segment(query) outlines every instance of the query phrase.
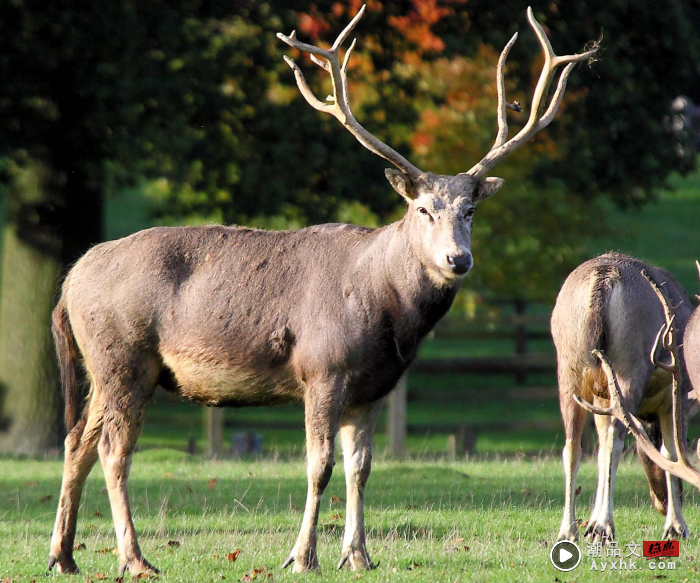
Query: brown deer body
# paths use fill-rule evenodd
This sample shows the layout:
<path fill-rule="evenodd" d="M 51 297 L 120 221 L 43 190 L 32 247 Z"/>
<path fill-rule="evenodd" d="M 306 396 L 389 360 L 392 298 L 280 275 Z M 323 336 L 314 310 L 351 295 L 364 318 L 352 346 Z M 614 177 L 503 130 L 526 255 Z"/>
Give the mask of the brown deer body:
<path fill-rule="evenodd" d="M 566 444 L 563 453 L 566 482 L 564 515 L 558 539 L 574 540 L 577 536 L 574 502 L 578 466 L 581 454 L 581 437 L 587 413 L 574 399 L 575 397 L 598 406 L 607 406 L 610 400 L 606 373 L 593 350 L 604 352 L 617 374 L 621 396 L 627 410 L 649 424 L 648 428 L 660 437 L 665 455 L 676 458 L 672 413 L 671 374 L 653 363 L 650 357 L 660 329 L 665 323 L 664 308 L 642 274 L 644 270 L 654 282 L 663 286 L 673 305 L 679 305 L 674 322 L 682 335 L 691 313 L 688 298 L 679 283 L 667 272 L 621 254 L 607 254 L 586 262 L 571 273 L 560 291 L 552 316 L 552 333 L 557 350 L 560 405 L 564 423 Z M 598 470 L 598 486 L 595 503 L 586 532 L 593 540 L 603 542 L 614 540 L 613 499 L 615 476 L 627 428 L 620 420 L 608 415 L 595 415 L 595 421 L 599 439 Z M 650 491 L 655 507 L 667 515 L 663 536 L 687 536 L 688 532 L 681 511 L 681 482 L 669 475 L 663 481 L 663 472 L 639 449 L 650 485 Z M 682 407 L 687 411 L 690 407 L 688 382 L 683 382 L 680 393 Z"/>
<path fill-rule="evenodd" d="M 691 317 L 686 329 L 683 348 L 685 362 L 686 368 L 690 383 L 696 397 L 700 397 L 700 308 L 696 308 Z M 700 276 L 700 263 L 696 263 Z"/>
<path fill-rule="evenodd" d="M 93 248 L 69 272 L 53 321 L 66 395 L 68 432 L 63 483 L 48 564 L 62 572 L 78 571 L 72 555 L 79 502 L 85 479 L 99 456 L 104 469 L 117 536 L 121 570 L 135 574 L 154 571 L 140 551 L 131 517 L 126 487 L 133 450 L 144 420 L 145 409 L 158 383 L 187 399 L 213 406 L 271 405 L 291 401 L 304 401 L 308 465 L 308 494 L 300 534 L 284 566 L 293 563 L 295 572 L 317 568 L 316 529 L 321 497 L 333 470 L 335 436 L 341 435 L 347 486 L 346 528 L 339 567 L 348 562 L 353 569 L 372 567 L 366 547 L 363 508 L 364 489 L 370 472 L 372 433 L 382 401 L 414 358 L 420 342 L 450 306 L 462 278 L 472 266 L 471 225 L 475 205 L 497 191 L 503 180 L 483 176 L 496 162 L 527 141 L 554 118 L 574 63 L 590 58 L 597 49 L 569 57 L 557 57 L 531 12 L 527 14 L 547 57 L 526 126 L 508 142 L 503 81 L 504 60 L 515 36 L 504 51 L 496 73 L 499 86 L 499 134 L 495 145 L 483 160 L 466 173 L 450 176 L 422 172 L 359 125 L 351 114 L 345 75 L 351 46 L 341 66 L 338 49 L 362 15 L 363 8 L 328 51 L 279 35 L 286 43 L 311 53 L 315 62 L 331 74 L 334 90 L 333 102 L 322 102 L 312 95 L 298 67 L 288 58 L 303 96 L 317 109 L 333 114 L 361 143 L 399 168 L 387 171 L 388 180 L 408 204 L 406 215 L 398 222 L 377 230 L 335 224 L 279 233 L 219 226 L 152 229 Z M 76 379 L 81 354 L 91 386 L 86 406 L 77 423 Z M 542 104 L 558 66 L 566 64 L 547 110 Z"/>

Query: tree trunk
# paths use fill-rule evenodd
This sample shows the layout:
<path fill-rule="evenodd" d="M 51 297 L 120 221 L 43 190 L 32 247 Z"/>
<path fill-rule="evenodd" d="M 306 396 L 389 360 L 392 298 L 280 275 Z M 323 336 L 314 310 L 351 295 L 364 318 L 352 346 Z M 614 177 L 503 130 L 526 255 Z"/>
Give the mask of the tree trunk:
<path fill-rule="evenodd" d="M 50 187 L 51 176 L 46 167 L 35 161 L 20 166 L 11 162 L 11 178 L 3 240 L 2 277 L 0 287 L 0 453 L 36 454 L 45 452 L 60 445 L 60 419 L 61 397 L 51 330 L 51 314 L 55 301 L 55 294 L 61 275 L 61 239 L 54 220 L 55 206 Z"/>

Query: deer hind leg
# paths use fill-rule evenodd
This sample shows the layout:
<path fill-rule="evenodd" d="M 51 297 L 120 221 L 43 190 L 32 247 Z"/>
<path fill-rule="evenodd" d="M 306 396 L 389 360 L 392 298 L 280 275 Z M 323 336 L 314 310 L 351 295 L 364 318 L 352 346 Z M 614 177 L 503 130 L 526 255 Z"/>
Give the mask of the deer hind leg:
<path fill-rule="evenodd" d="M 127 486 L 134 449 L 145 419 L 146 408 L 154 391 L 159 367 L 151 363 L 142 362 L 122 376 L 114 376 L 102 382 L 102 401 L 104 425 L 98 448 L 107 486 L 117 539 L 120 561 L 119 576 L 128 569 L 131 575 L 154 574 L 158 572 L 143 556 L 137 540 L 129 503 Z M 133 356 L 130 362 L 132 366 L 137 357 Z"/>
<path fill-rule="evenodd" d="M 98 457 L 97 449 L 102 430 L 102 414 L 100 405 L 97 399 L 92 398 L 85 410 L 82 417 L 69 433 L 65 441 L 65 457 L 63 478 L 56 520 L 50 546 L 49 571 L 55 567 L 59 573 L 78 573 L 79 570 L 73 558 L 73 552 L 76 530 L 77 518 L 81 496 L 86 479 Z"/>
<path fill-rule="evenodd" d="M 305 417 L 308 489 L 305 510 L 299 535 L 291 553 L 283 564 L 282 569 L 293 563 L 293 572 L 298 573 L 318 569 L 317 544 L 317 525 L 322 495 L 330 479 L 334 463 L 334 443 L 340 424 L 342 402 L 344 397 L 344 380 L 331 380 L 321 383 L 307 383 L 305 402 Z"/>
<path fill-rule="evenodd" d="M 615 479 L 624 444 L 625 426 L 619 421 L 611 417 L 595 415 L 595 419 L 599 440 L 598 467 L 598 486 L 595 504 L 584 535 L 594 542 L 601 542 L 605 544 L 615 540 L 615 533 L 613 517 L 613 503 Z"/>
<path fill-rule="evenodd" d="M 345 531 L 341 559 L 338 565 L 339 570 L 347 561 L 352 570 L 375 568 L 366 549 L 366 536 L 364 520 L 364 491 L 371 469 L 373 432 L 382 406 L 382 400 L 368 406 L 346 410 L 341 421 L 340 436 L 343 451 L 347 493 Z"/>
<path fill-rule="evenodd" d="M 661 514 L 665 516 L 668 511 L 668 490 L 666 482 L 666 473 L 650 459 L 644 451 L 639 442 L 637 444 L 637 453 L 646 475 L 649 486 L 650 497 L 653 507 Z M 655 417 L 652 421 L 642 422 L 645 430 L 651 441 L 657 449 L 661 449 L 662 445 L 662 439 L 659 419 Z"/>
<path fill-rule="evenodd" d="M 587 416 L 587 412 L 575 403 L 573 396 L 573 384 L 566 379 L 562 379 L 560 374 L 560 407 L 564 424 L 565 438 L 565 445 L 562 453 L 565 478 L 565 501 L 562 521 L 557 540 L 566 540 L 575 541 L 578 537 L 578 532 L 575 514 L 575 496 L 577 476 L 582 452 L 581 439 Z"/>
<path fill-rule="evenodd" d="M 662 536 L 662 539 L 673 538 L 686 538 L 690 535 L 682 514 L 682 480 L 665 471 L 668 496 L 666 519 Z M 674 438 L 672 418 L 671 411 L 667 409 L 659 418 L 660 422 L 663 444 L 661 448 L 661 453 L 670 460 L 677 460 L 677 455 Z M 686 439 L 686 428 L 684 423 L 682 439 Z"/>

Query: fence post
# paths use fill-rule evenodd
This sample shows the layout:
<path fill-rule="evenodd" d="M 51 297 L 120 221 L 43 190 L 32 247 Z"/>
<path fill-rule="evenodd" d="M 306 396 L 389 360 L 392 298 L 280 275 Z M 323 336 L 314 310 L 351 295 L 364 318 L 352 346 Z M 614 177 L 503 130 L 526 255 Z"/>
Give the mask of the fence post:
<path fill-rule="evenodd" d="M 527 353 L 528 332 L 525 320 L 525 316 L 527 309 L 527 302 L 523 299 L 516 299 L 514 301 L 516 317 L 515 318 L 516 323 L 515 330 L 515 352 L 518 357 L 521 357 Z M 516 385 L 524 385 L 527 380 L 527 375 L 524 365 L 516 373 Z"/>
<path fill-rule="evenodd" d="M 207 440 L 207 449 L 209 457 L 220 457 L 223 453 L 224 412 L 224 408 L 208 407 L 205 410 L 205 432 Z"/>
<path fill-rule="evenodd" d="M 406 452 L 407 418 L 406 414 L 407 396 L 407 372 L 401 378 L 394 389 L 390 394 L 388 398 L 388 422 L 389 444 L 392 456 L 396 458 L 403 458 Z"/>

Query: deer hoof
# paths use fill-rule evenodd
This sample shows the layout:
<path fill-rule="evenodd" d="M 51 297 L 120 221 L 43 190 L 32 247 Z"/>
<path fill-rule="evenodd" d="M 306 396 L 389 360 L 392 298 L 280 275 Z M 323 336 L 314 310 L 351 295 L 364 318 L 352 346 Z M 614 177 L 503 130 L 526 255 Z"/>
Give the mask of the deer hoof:
<path fill-rule="evenodd" d="M 676 523 L 665 527 L 662 537 L 662 540 L 672 539 L 689 538 L 689 533 L 688 529 L 684 524 L 680 523 Z"/>
<path fill-rule="evenodd" d="M 79 574 L 80 571 L 72 557 L 50 555 L 48 563 L 48 570 L 51 571 L 56 567 L 57 572 L 63 574 Z"/>
<path fill-rule="evenodd" d="M 610 524 L 592 524 L 587 529 L 585 535 L 591 542 L 600 542 L 604 545 L 615 541 L 615 537 L 614 526 Z"/>
<path fill-rule="evenodd" d="M 350 549 L 344 549 L 342 553 L 341 558 L 337 566 L 338 570 L 342 569 L 345 564 L 348 563 L 351 570 L 355 571 L 360 570 L 372 570 L 379 566 L 373 564 L 366 550 L 348 548 Z"/>
<path fill-rule="evenodd" d="M 315 551 L 309 551 L 302 553 L 297 552 L 296 547 L 295 547 L 280 568 L 284 569 L 293 563 L 292 571 L 295 573 L 300 573 L 317 570 L 320 570 L 317 555 Z M 301 560 L 303 556 L 306 560 Z"/>
<path fill-rule="evenodd" d="M 557 537 L 557 542 L 562 541 L 566 541 L 577 542 L 578 538 L 578 532 L 576 531 L 571 532 L 565 531 L 559 533 Z"/>
<path fill-rule="evenodd" d="M 128 570 L 131 576 L 146 575 L 156 575 L 160 573 L 158 569 L 150 564 L 146 559 L 140 558 L 141 559 L 136 559 L 120 564 L 119 571 L 119 575 L 120 577 Z"/>

